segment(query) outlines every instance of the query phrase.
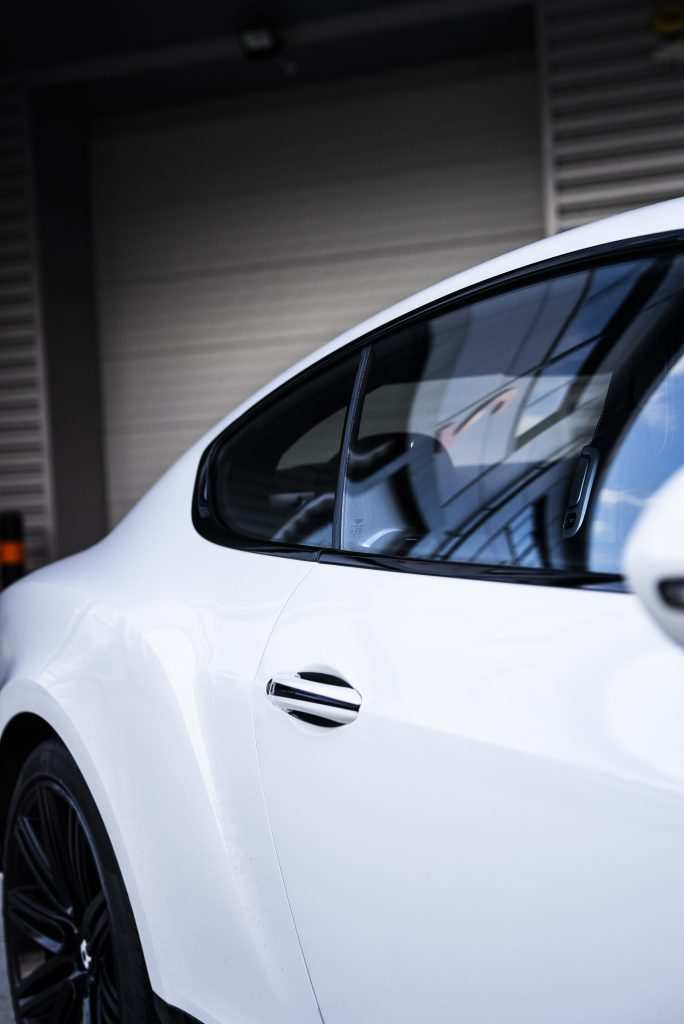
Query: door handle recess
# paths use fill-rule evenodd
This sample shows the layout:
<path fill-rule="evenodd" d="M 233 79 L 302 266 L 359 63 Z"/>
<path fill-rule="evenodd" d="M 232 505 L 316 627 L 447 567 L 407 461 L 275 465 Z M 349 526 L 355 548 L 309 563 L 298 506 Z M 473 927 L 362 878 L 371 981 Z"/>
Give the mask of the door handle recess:
<path fill-rule="evenodd" d="M 288 673 L 282 672 L 275 675 L 267 684 L 266 691 L 271 702 L 289 715 L 310 723 L 326 727 L 335 727 L 351 723 L 358 715 L 362 700 L 361 695 L 344 681 L 328 674 L 308 672 L 296 673 Z"/>

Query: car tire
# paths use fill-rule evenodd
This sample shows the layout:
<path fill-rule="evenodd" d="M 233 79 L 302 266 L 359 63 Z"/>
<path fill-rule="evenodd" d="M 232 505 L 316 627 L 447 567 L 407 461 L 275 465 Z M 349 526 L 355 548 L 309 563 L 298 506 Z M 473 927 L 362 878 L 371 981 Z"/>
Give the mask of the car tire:
<path fill-rule="evenodd" d="M 89 1020 L 94 1024 L 158 1024 L 140 941 L 126 889 L 100 814 L 75 761 L 60 742 L 52 740 L 42 743 L 29 756 L 22 769 L 10 803 L 4 847 L 3 913 L 10 988 L 17 1024 L 75 1024 Z"/>

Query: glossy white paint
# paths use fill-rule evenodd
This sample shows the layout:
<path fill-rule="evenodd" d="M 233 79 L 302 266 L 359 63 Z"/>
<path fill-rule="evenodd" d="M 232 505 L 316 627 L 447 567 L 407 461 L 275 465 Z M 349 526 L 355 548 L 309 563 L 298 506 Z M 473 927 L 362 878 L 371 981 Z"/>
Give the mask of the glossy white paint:
<path fill-rule="evenodd" d="M 684 654 L 664 640 L 633 596 L 386 573 L 320 564 L 302 582 L 277 625 L 253 689 L 258 745 L 277 846 L 292 908 L 326 1024 L 354 1021 L 449 1022 L 457 1016 L 471 1024 L 508 1020 L 531 1022 L 673 1022 L 684 1003 L 679 951 L 684 941 L 684 750 L 682 738 Z M 269 677 L 286 670 L 324 671 L 339 676 L 362 693 L 363 709 L 354 723 L 331 733 L 289 718 L 262 698 Z"/>
<path fill-rule="evenodd" d="M 675 580 L 684 582 L 684 535 L 682 510 L 684 506 L 684 470 L 680 470 L 653 497 L 631 534 L 625 557 L 625 568 L 633 589 L 642 601 L 644 606 L 667 635 L 679 645 L 684 647 L 684 609 L 667 605 L 659 589 L 662 582 Z"/>
<path fill-rule="evenodd" d="M 0 732 L 19 713 L 30 711 L 49 722 L 70 748 L 94 794 L 125 876 L 155 991 L 206 1024 L 321 1021 L 317 997 L 326 1023 L 452 1019 L 457 1012 L 471 1024 L 492 1020 L 672 1022 L 684 1003 L 679 951 L 684 943 L 684 835 L 681 652 L 665 640 L 631 596 L 388 574 L 243 553 L 208 544 L 191 527 L 190 498 L 199 455 L 210 438 L 251 404 L 244 404 L 183 456 L 108 538 L 91 550 L 30 576 L 0 598 Z M 251 400 L 325 354 L 403 312 L 506 271 L 599 243 L 684 227 L 684 200 L 676 200 L 540 242 L 443 282 L 346 333 Z M 319 731 L 286 717 L 265 695 L 269 675 L 308 667 L 340 673 L 360 692 L 364 701 L 358 720 L 340 730 Z"/>
<path fill-rule="evenodd" d="M 308 563 L 243 555 L 207 544 L 194 534 L 188 518 L 186 489 L 178 492 L 169 480 L 165 490 L 172 529 L 159 530 L 160 506 L 153 501 L 140 508 L 118 534 L 90 551 L 44 570 L 2 595 L 0 629 L 4 684 L 0 694 L 2 725 L 24 710 L 39 715 L 53 726 L 78 762 L 107 826 L 128 888 L 155 992 L 207 1024 L 246 1021 L 320 1022 L 274 854 L 255 753 L 249 691 L 266 639 L 286 598 L 308 570 Z"/>

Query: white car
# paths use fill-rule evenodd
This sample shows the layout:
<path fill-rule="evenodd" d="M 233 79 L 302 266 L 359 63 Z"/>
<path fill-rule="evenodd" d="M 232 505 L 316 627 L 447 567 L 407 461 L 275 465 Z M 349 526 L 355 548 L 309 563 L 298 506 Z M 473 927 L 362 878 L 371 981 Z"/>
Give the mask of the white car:
<path fill-rule="evenodd" d="M 684 528 L 684 198 L 567 232 L 444 281 L 346 333 L 229 415 L 177 463 L 102 543 L 9 587 L 0 600 L 0 811 L 4 841 L 4 910 L 11 991 L 20 1024 L 172 1024 L 447 1024 L 674 1024 L 684 1017 Z"/>

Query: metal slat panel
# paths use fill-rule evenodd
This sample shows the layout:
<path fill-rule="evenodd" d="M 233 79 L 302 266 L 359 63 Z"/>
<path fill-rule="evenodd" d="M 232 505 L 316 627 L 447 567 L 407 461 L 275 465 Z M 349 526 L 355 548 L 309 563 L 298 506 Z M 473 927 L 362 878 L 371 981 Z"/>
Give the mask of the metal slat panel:
<path fill-rule="evenodd" d="M 558 167 L 563 168 L 566 162 L 581 167 L 584 161 L 599 156 L 613 158 L 625 155 L 663 152 L 669 154 L 671 147 L 684 147 L 684 123 L 671 125 L 666 134 L 660 125 L 643 128 L 636 127 L 626 136 L 621 134 L 616 137 L 603 133 L 597 136 L 587 135 L 580 140 L 572 140 L 568 142 L 556 140 L 555 154 Z"/>
<path fill-rule="evenodd" d="M 661 74 L 663 69 L 658 69 L 657 77 L 647 74 L 648 68 L 644 68 L 644 75 L 636 82 L 632 76 L 622 82 L 617 80 L 617 71 L 613 77 L 613 84 L 609 87 L 594 89 L 582 89 L 578 88 L 557 94 L 551 89 L 551 106 L 555 117 L 561 117 L 566 113 L 575 113 L 598 108 L 617 108 L 639 104 L 654 104 L 663 101 L 684 99 L 684 81 Z"/>
<path fill-rule="evenodd" d="M 0 393 L 9 392 L 15 397 L 22 391 L 33 394 L 37 394 L 37 383 L 35 377 L 35 366 L 30 363 L 24 364 L 16 364 L 2 367 L 2 363 L 0 362 L 2 369 L 0 376 Z"/>
<path fill-rule="evenodd" d="M 607 36 L 617 35 L 623 28 L 627 28 L 643 23 L 644 5 L 638 0 L 606 0 L 599 6 L 592 0 L 587 3 L 581 3 L 576 0 L 546 0 L 544 7 L 547 23 L 547 30 L 551 41 L 558 43 L 565 40 L 588 38 L 595 38 L 597 33 Z M 652 13 L 652 5 L 648 5 L 647 12 Z"/>
<path fill-rule="evenodd" d="M 30 456 L 30 454 L 16 452 L 6 454 L 3 460 L 3 476 L 0 480 L 0 487 L 7 487 L 8 483 L 14 481 L 26 485 L 41 484 L 43 467 L 39 455 Z"/>
<path fill-rule="evenodd" d="M 614 182 L 622 179 L 626 185 L 635 180 L 639 182 L 665 177 L 672 172 L 678 176 L 684 157 L 684 144 L 680 147 L 675 146 L 661 152 L 647 152 L 638 157 L 614 157 L 608 156 L 590 161 L 578 160 L 559 166 L 556 173 L 556 181 L 562 185 L 588 185 L 601 183 L 605 181 Z"/>
<path fill-rule="evenodd" d="M 616 38 L 603 37 L 599 43 L 595 42 L 593 37 L 565 46 L 556 44 L 553 49 L 550 64 L 554 72 L 554 77 L 559 87 L 571 81 L 574 76 L 580 77 L 589 74 L 602 72 L 605 60 L 615 64 L 630 61 L 644 53 L 643 18 L 641 17 L 633 26 L 634 31 L 630 32 L 629 27 L 623 20 L 621 24 L 621 34 Z"/>
<path fill-rule="evenodd" d="M 93 148 L 95 229 L 110 516 L 115 522 L 185 448 L 223 415 L 271 377 L 347 327 L 404 296 L 458 270 L 538 237 L 542 226 L 536 77 L 529 61 L 500 61 L 455 69 L 450 66 L 240 98 L 230 101 L 99 124 Z"/>
<path fill-rule="evenodd" d="M 0 510 L 17 510 L 23 514 L 25 521 L 28 569 L 36 567 L 49 559 L 51 528 L 47 462 L 46 458 L 44 394 L 38 346 L 36 309 L 37 297 L 31 201 L 31 188 L 24 97 L 20 91 L 5 88 L 0 94 Z"/>
<path fill-rule="evenodd" d="M 5 427 L 0 429 L 0 458 L 3 462 L 6 457 L 21 457 L 25 454 L 29 457 L 38 456 L 42 457 L 43 451 L 41 442 L 42 438 L 40 430 L 30 424 L 26 426 L 21 424 L 17 427 Z"/>
<path fill-rule="evenodd" d="M 585 223 L 592 219 L 684 194 L 684 63 L 669 63 L 656 58 L 663 41 L 655 31 L 653 5 L 647 0 L 609 0 L 598 9 L 594 5 L 563 0 L 542 0 L 540 11 L 543 83 L 545 94 L 545 137 L 548 178 L 547 228 L 551 232 Z"/>
<path fill-rule="evenodd" d="M 565 116 L 554 121 L 552 131 L 553 142 L 568 139 L 571 146 L 573 140 L 581 141 L 585 138 L 599 136 L 606 139 L 608 144 L 615 142 L 619 145 L 623 140 L 630 141 L 632 131 L 647 127 L 661 130 L 661 138 L 666 137 L 665 130 L 672 124 L 677 125 L 681 119 L 682 104 L 680 100 L 672 100 L 665 102 L 660 102 L 657 106 L 649 105 L 633 108 L 597 110 L 579 115 Z"/>
<path fill-rule="evenodd" d="M 34 361 L 34 355 L 33 346 L 30 339 L 7 335 L 4 338 L 0 333 L 0 370 L 17 366 L 33 365 Z"/>

